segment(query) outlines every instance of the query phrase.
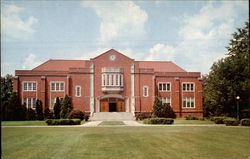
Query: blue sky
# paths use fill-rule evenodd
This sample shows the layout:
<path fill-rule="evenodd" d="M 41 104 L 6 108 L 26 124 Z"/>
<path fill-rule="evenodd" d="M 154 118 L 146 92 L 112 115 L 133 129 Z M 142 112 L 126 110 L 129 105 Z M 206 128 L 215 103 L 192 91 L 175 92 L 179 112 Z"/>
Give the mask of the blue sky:
<path fill-rule="evenodd" d="M 225 48 L 228 44 L 233 32 L 238 28 L 243 26 L 245 21 L 248 21 L 248 1 L 154 1 L 82 1 L 78 0 L 72 1 L 61 1 L 63 0 L 51 1 L 40 0 L 35 1 L 21 0 L 17 1 L 3 0 L 1 3 L 1 75 L 14 74 L 14 70 L 31 69 L 49 59 L 88 59 L 96 56 L 112 48 L 136 60 L 149 60 L 172 61 L 188 71 L 197 72 L 204 74 L 208 73 L 212 64 L 219 59 L 226 56 L 227 51 Z"/>

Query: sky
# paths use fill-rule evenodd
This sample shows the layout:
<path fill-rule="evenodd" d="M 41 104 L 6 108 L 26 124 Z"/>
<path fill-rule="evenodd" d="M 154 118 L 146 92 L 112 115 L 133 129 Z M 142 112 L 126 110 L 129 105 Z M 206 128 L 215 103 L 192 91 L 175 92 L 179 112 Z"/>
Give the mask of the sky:
<path fill-rule="evenodd" d="M 236 29 L 243 27 L 245 22 L 249 20 L 248 13 L 249 15 L 248 1 L 204 1 L 200 0 L 192 1 L 163 1 L 142 0 L 138 1 L 107 1 L 103 0 L 95 1 L 67 0 L 57 0 L 53 1 L 49 0 L 1 0 L 1 76 L 8 74 L 14 75 L 15 70 L 29 70 L 50 59 L 82 59 L 87 60 L 107 51 L 112 48 L 138 61 L 172 61 L 184 69 L 191 72 L 201 72 L 203 75 L 209 73 L 211 65 L 218 60 L 226 56 L 228 43 Z"/>

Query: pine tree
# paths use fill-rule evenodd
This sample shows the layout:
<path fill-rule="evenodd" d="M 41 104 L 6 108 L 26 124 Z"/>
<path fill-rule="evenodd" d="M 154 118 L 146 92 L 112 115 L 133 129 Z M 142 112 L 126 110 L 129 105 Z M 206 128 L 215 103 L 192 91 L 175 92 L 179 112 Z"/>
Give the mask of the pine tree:
<path fill-rule="evenodd" d="M 44 118 L 43 110 L 42 101 L 38 99 L 36 101 L 36 115 L 37 115 L 36 119 L 39 120 L 43 120 Z"/>
<path fill-rule="evenodd" d="M 170 118 L 176 118 L 176 116 L 172 108 L 169 104 L 166 103 L 162 104 L 161 100 L 157 97 L 156 97 L 154 102 L 153 109 L 153 116 L 157 117 Z"/>
<path fill-rule="evenodd" d="M 62 102 L 62 105 L 60 115 L 61 118 L 67 118 L 69 114 L 72 110 L 73 109 L 71 101 L 71 98 L 67 95 L 66 95 Z"/>
<path fill-rule="evenodd" d="M 55 119 L 60 119 L 61 105 L 59 97 L 56 98 L 56 103 L 54 105 L 54 113 Z"/>
<path fill-rule="evenodd" d="M 44 119 L 53 119 L 53 113 L 51 113 L 49 107 L 46 107 L 44 111 Z"/>

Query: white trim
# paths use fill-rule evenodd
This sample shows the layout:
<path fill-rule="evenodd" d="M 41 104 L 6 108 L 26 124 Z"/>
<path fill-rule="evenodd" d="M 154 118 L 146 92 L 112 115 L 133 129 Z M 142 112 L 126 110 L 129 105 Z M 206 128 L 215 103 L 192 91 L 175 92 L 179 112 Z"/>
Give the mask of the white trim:
<path fill-rule="evenodd" d="M 38 84 L 37 81 L 22 81 L 22 91 L 25 92 L 36 92 L 38 88 Z M 27 90 L 24 90 L 24 83 L 27 83 Z M 30 82 L 32 84 L 31 89 L 32 90 L 29 90 L 29 86 L 28 85 Z M 36 85 L 35 89 L 36 88 L 34 91 L 34 84 L 33 86 L 34 82 Z"/>
<path fill-rule="evenodd" d="M 50 87 L 50 91 L 53 92 L 65 92 L 65 82 L 63 81 L 50 81 L 49 85 Z M 59 90 L 56 90 L 56 84 L 55 86 L 55 90 L 52 90 L 52 83 L 59 84 Z M 63 83 L 63 90 L 61 90 L 61 83 Z"/>
<path fill-rule="evenodd" d="M 80 85 L 76 85 L 75 88 L 75 96 L 77 97 L 81 97 L 81 86 Z M 79 87 L 79 96 L 78 94 L 78 90 L 77 90 Z"/>
<path fill-rule="evenodd" d="M 172 85 L 171 82 L 158 82 L 158 91 L 161 92 L 171 92 L 172 88 L 171 90 Z M 166 90 L 162 90 L 164 89 L 160 90 L 160 84 L 166 84 Z M 170 88 L 168 91 L 167 86 L 169 83 L 169 88 Z"/>
<path fill-rule="evenodd" d="M 147 86 L 143 86 L 143 97 L 148 97 L 149 95 L 149 87 Z M 146 96 L 145 94 L 144 90 L 145 91 L 146 88 Z"/>
<path fill-rule="evenodd" d="M 181 86 L 181 90 L 184 92 L 195 92 L 195 82 L 182 82 Z M 183 90 L 184 86 L 183 85 L 185 84 L 193 84 L 193 90 Z M 190 87 L 191 87 L 191 86 L 190 85 Z"/>

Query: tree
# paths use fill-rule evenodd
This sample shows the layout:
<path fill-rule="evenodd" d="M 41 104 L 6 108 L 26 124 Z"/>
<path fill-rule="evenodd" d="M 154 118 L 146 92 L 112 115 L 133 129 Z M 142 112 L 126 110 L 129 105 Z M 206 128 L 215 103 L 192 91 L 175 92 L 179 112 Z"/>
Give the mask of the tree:
<path fill-rule="evenodd" d="M 44 118 L 43 110 L 42 101 L 38 99 L 36 101 L 36 115 L 37 115 L 36 119 L 39 120 L 43 120 Z"/>
<path fill-rule="evenodd" d="M 5 115 L 5 120 L 14 121 L 21 120 L 25 120 L 26 112 L 26 108 L 24 104 L 23 106 L 18 98 L 16 93 L 13 93 L 8 100 L 5 106 L 4 117 Z"/>
<path fill-rule="evenodd" d="M 153 109 L 153 115 L 157 117 L 173 118 L 176 118 L 176 116 L 173 110 L 170 105 L 166 103 L 162 104 L 161 100 L 157 97 L 156 97 L 154 102 Z"/>
<path fill-rule="evenodd" d="M 28 108 L 26 118 L 28 120 L 36 120 L 36 113 L 32 108 Z"/>
<path fill-rule="evenodd" d="M 243 111 L 250 111 L 249 104 L 248 106 L 249 98 L 249 89 L 248 85 L 249 81 L 249 28 L 249 23 L 247 22 L 243 28 L 238 28 L 237 32 L 233 33 L 233 39 L 231 39 L 228 48 L 227 46 L 228 52 L 227 57 L 224 58 L 214 63 L 209 74 L 203 77 L 203 86 L 204 108 L 205 116 L 216 115 L 223 115 L 235 117 L 237 116 L 236 105 L 237 100 L 235 96 L 240 96 L 240 104 L 241 116 L 243 119 Z M 250 115 L 248 113 L 245 117 Z"/>
<path fill-rule="evenodd" d="M 5 77 L 1 77 L 1 87 L 0 91 L 1 95 L 0 94 L 1 102 L 1 120 L 8 120 L 10 119 L 7 113 L 8 105 L 8 101 L 10 98 L 12 94 L 13 89 L 12 86 L 12 81 L 13 77 L 12 76 L 7 74 Z"/>
<path fill-rule="evenodd" d="M 67 95 L 66 95 L 62 102 L 62 105 L 60 115 L 61 118 L 67 118 L 69 114 L 72 110 L 73 109 L 71 101 L 71 98 Z"/>
<path fill-rule="evenodd" d="M 60 119 L 61 105 L 59 97 L 56 98 L 56 103 L 54 105 L 54 113 L 55 119 Z"/>
<path fill-rule="evenodd" d="M 49 107 L 46 107 L 44 111 L 44 119 L 53 119 L 53 113 L 51 113 Z"/>

